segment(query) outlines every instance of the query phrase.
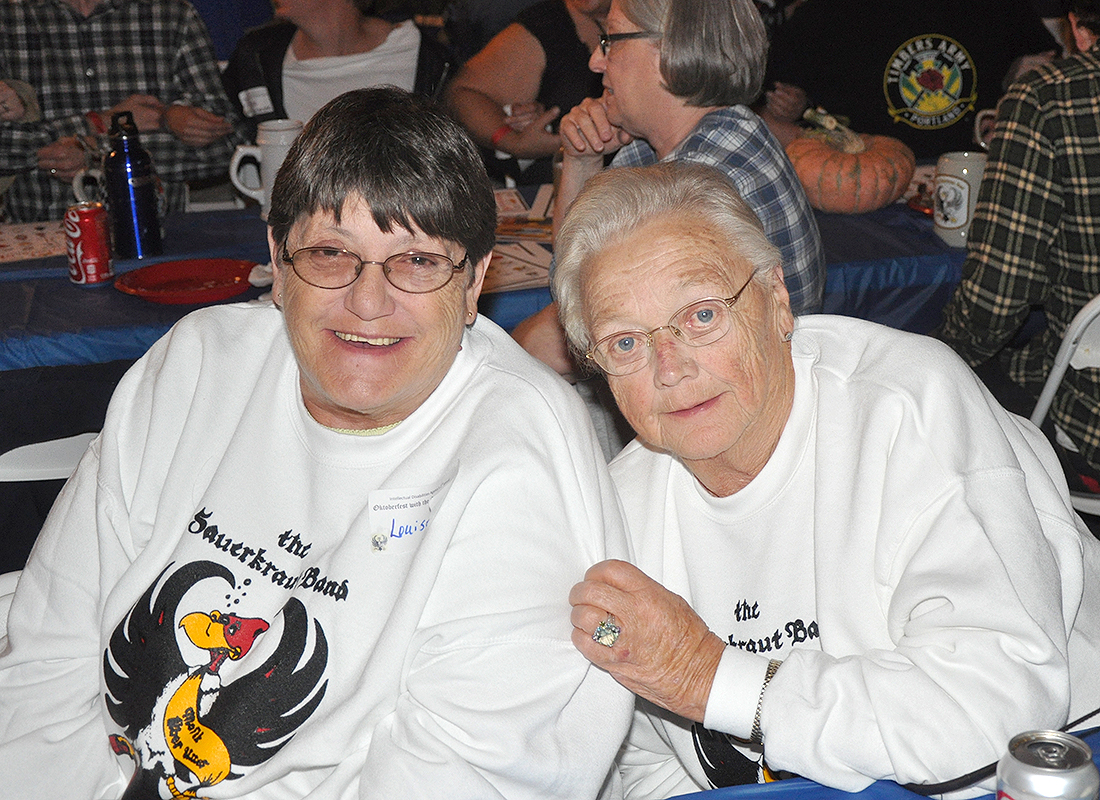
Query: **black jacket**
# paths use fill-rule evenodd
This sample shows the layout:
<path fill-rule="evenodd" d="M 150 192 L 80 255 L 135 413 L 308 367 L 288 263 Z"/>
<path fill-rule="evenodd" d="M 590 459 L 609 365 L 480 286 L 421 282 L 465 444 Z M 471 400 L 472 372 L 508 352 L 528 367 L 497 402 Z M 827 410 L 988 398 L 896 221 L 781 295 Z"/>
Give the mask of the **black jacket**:
<path fill-rule="evenodd" d="M 259 122 L 287 118 L 282 89 L 282 66 L 286 52 L 297 29 L 294 24 L 283 20 L 275 20 L 247 32 L 238 43 L 222 75 L 223 84 L 230 100 L 240 113 L 246 126 L 248 139 L 254 142 Z M 453 60 L 450 50 L 437 39 L 431 29 L 420 27 L 421 39 L 414 88 L 415 92 L 433 98 L 438 96 L 451 71 Z M 245 113 L 240 96 L 241 92 L 258 87 L 266 87 L 274 110 L 251 117 Z"/>

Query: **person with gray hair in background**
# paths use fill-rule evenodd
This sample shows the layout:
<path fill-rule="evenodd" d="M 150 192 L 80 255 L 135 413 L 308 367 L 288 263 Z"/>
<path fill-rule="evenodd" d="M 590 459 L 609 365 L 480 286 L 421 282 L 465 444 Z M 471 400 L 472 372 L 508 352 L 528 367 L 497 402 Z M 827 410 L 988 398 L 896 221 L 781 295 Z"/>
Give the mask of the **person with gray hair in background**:
<path fill-rule="evenodd" d="M 563 151 L 562 175 L 553 218 L 557 226 L 586 181 L 603 169 L 605 155 L 616 153 L 611 167 L 641 166 L 663 161 L 690 161 L 719 167 L 762 221 L 767 235 L 782 253 L 787 286 L 795 314 L 821 310 L 825 278 L 824 256 L 814 215 L 786 154 L 757 115 L 748 108 L 761 91 L 768 41 L 762 20 L 751 0 L 612 0 L 607 19 L 607 29 L 589 61 L 590 69 L 603 75 L 603 96 L 585 100 L 563 117 L 559 125 Z M 519 324 L 513 334 L 527 350 L 566 375 L 574 370 L 558 321 L 556 303 Z"/>

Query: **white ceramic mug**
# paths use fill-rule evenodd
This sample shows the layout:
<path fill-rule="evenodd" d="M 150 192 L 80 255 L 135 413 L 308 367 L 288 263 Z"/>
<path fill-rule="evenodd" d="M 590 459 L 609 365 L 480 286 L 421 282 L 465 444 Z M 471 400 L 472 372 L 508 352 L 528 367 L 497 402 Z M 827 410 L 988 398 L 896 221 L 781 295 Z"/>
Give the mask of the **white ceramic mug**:
<path fill-rule="evenodd" d="M 975 209 L 979 189 L 987 158 L 985 153 L 974 151 L 960 151 L 943 154 L 937 162 L 934 181 L 934 226 L 936 234 L 950 246 L 963 248 L 966 244 L 968 231 Z"/>
<path fill-rule="evenodd" d="M 296 120 L 283 119 L 266 121 L 259 124 L 255 145 L 241 145 L 237 147 L 230 164 L 229 177 L 235 188 L 244 195 L 261 202 L 261 216 L 266 220 L 270 205 L 270 190 L 273 185 L 276 174 L 294 140 L 303 127 L 303 122 Z M 260 186 L 256 188 L 248 185 L 242 178 L 242 168 L 252 161 L 259 162 Z"/>
<path fill-rule="evenodd" d="M 72 181 L 72 187 L 75 198 L 79 202 L 105 202 L 106 195 L 103 170 L 96 168 L 86 168 L 78 171 Z"/>

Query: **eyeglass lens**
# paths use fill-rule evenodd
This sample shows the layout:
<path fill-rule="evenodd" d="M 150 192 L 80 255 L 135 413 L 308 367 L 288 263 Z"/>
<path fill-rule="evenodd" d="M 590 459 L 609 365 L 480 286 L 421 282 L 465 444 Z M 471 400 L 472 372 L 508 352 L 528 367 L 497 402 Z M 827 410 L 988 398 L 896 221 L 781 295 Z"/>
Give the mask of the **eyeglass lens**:
<path fill-rule="evenodd" d="M 304 281 L 320 288 L 336 289 L 346 287 L 356 280 L 363 267 L 368 264 L 381 264 L 385 278 L 397 288 L 412 293 L 425 293 L 439 289 L 448 283 L 457 267 L 450 258 L 438 254 L 418 252 L 399 253 L 389 257 L 383 262 L 365 261 L 355 254 L 345 250 L 329 248 L 302 248 L 291 254 L 290 260 L 295 271 Z"/>
<path fill-rule="evenodd" d="M 707 298 L 688 305 L 676 312 L 666 325 L 649 332 L 631 331 L 615 334 L 598 342 L 593 349 L 594 358 L 601 367 L 611 374 L 626 374 L 639 368 L 648 361 L 656 333 L 666 328 L 685 343 L 694 347 L 704 346 L 720 339 L 729 329 L 730 311 L 725 301 L 718 298 Z"/>

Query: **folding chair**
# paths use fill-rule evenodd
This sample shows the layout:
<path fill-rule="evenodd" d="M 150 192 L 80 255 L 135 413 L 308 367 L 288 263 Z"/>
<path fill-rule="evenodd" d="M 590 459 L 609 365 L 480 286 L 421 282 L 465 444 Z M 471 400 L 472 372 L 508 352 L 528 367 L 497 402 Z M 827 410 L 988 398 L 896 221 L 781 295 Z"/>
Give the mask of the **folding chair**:
<path fill-rule="evenodd" d="M 0 454 L 0 482 L 42 481 L 47 480 L 66 479 L 71 475 L 96 433 L 83 433 L 74 436 L 26 445 Z M 21 571 L 0 573 L 0 639 L 6 634 L 8 612 Z"/>
<path fill-rule="evenodd" d="M 1094 324 L 1100 315 L 1100 295 L 1087 303 L 1075 316 L 1068 327 L 1058 351 L 1053 366 L 1030 418 L 1034 425 L 1041 426 L 1046 417 L 1056 392 L 1062 381 L 1067 369 L 1100 368 L 1100 325 Z M 1077 511 L 1100 517 L 1100 495 L 1080 492 L 1071 492 L 1071 504 Z"/>
<path fill-rule="evenodd" d="M 26 445 L 0 454 L 0 482 L 41 481 L 45 480 L 66 479 L 71 475 L 88 446 L 98 433 L 83 433 L 69 437 Z"/>

